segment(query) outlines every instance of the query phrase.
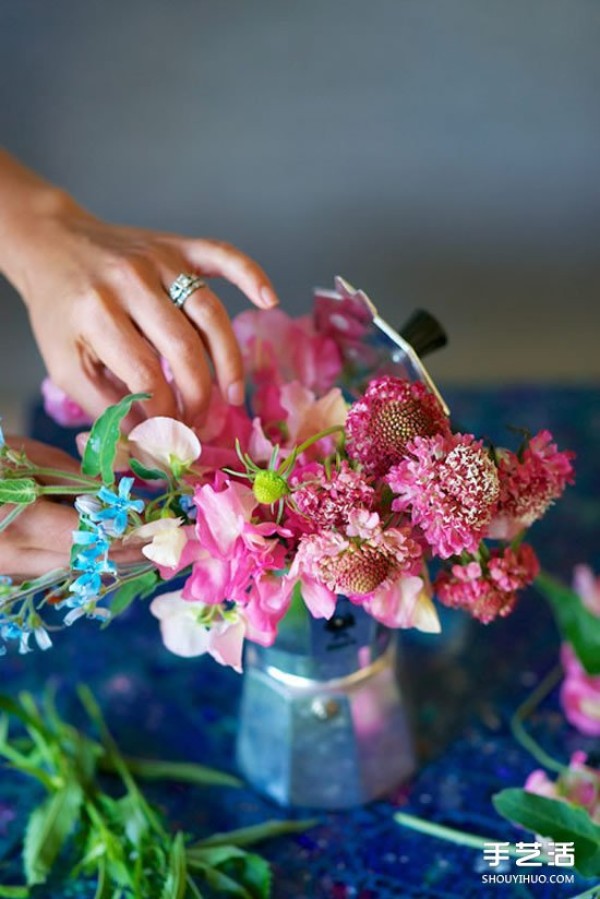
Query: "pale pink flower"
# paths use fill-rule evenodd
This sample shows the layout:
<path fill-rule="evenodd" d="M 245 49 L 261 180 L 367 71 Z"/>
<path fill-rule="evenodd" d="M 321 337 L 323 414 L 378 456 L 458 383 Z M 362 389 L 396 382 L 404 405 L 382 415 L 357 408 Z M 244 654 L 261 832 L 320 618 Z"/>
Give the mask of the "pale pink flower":
<path fill-rule="evenodd" d="M 244 611 L 247 629 L 246 638 L 265 646 L 273 645 L 277 634 L 277 626 L 279 622 L 285 615 L 289 607 L 294 586 L 294 581 L 287 576 L 281 576 L 269 571 L 263 571 L 253 578 L 249 588 Z"/>
<path fill-rule="evenodd" d="M 583 734 L 596 737 L 600 737 L 600 675 L 591 675 L 586 672 L 569 644 L 563 644 L 561 651 L 561 659 L 565 673 L 565 678 L 561 688 L 560 699 L 563 710 L 568 721 Z"/>
<path fill-rule="evenodd" d="M 160 622 L 161 635 L 166 648 L 177 655 L 188 658 L 208 653 L 220 664 L 233 667 L 236 671 L 241 672 L 243 645 L 246 627 L 243 617 L 234 609 L 221 614 L 213 606 L 207 615 L 207 608 L 202 602 L 193 603 L 181 598 L 181 590 L 160 595 L 153 600 L 150 606 L 150 611 Z"/>
<path fill-rule="evenodd" d="M 287 446 L 298 445 L 315 434 L 335 426 L 345 426 L 347 407 L 339 388 L 333 388 L 318 400 L 314 393 L 299 382 L 295 381 L 283 385 L 280 394 L 281 404 L 286 414 Z M 339 440 L 339 434 L 335 434 L 318 442 L 306 454 L 312 458 L 318 453 L 325 455 L 332 451 Z"/>
<path fill-rule="evenodd" d="M 422 578 L 413 575 L 399 578 L 388 585 L 383 589 L 378 589 L 362 603 L 363 607 L 377 620 L 389 627 L 396 628 L 414 628 L 421 631 L 431 633 L 441 633 L 441 626 L 437 612 Z"/>
<path fill-rule="evenodd" d="M 294 473 L 289 481 L 292 491 L 291 502 L 301 521 L 297 522 L 304 532 L 314 531 L 331 528 L 343 528 L 348 524 L 351 513 L 372 509 L 375 494 L 373 488 L 367 484 L 360 472 L 354 471 L 345 460 L 328 474 L 322 464 L 312 463 Z"/>
<path fill-rule="evenodd" d="M 434 589 L 439 601 L 448 607 L 462 609 L 486 625 L 496 617 L 506 617 L 513 609 L 517 599 L 516 591 L 532 583 L 539 572 L 539 564 L 532 548 L 525 543 L 515 550 L 509 548 L 493 550 L 485 572 L 479 562 L 472 561 L 465 565 L 454 564 L 449 571 L 441 571 L 434 583 Z"/>
<path fill-rule="evenodd" d="M 587 758 L 584 752 L 576 752 L 571 757 L 568 768 L 560 775 L 556 781 L 551 781 L 544 770 L 538 769 L 533 771 L 528 777 L 524 785 L 526 791 L 538 795 L 570 804 L 580 808 L 586 811 L 594 823 L 600 824 L 600 772 L 586 765 Z"/>
<path fill-rule="evenodd" d="M 498 472 L 500 480 L 500 494 L 498 506 L 489 533 L 491 538 L 511 540 L 522 530 L 530 526 L 539 519 L 563 492 L 567 485 L 574 482 L 572 461 L 574 453 L 568 451 L 562 452 L 558 450 L 549 431 L 543 430 L 531 439 L 522 454 L 522 458 L 506 449 L 499 452 Z"/>
<path fill-rule="evenodd" d="M 91 424 L 91 417 L 73 400 L 48 377 L 42 381 L 41 389 L 44 402 L 44 410 L 51 418 L 63 427 L 79 427 Z"/>
<path fill-rule="evenodd" d="M 225 401 L 218 387 L 213 385 L 209 404 L 204 423 L 196 429 L 197 433 L 202 445 L 202 451 L 200 465 L 202 469 L 207 470 L 228 467 L 234 468 L 240 464 L 235 448 L 235 440 L 239 440 L 242 450 L 247 451 L 251 432 L 251 421 L 246 410 L 243 406 L 233 406 Z"/>
<path fill-rule="evenodd" d="M 367 473 L 377 476 L 383 475 L 406 455 L 408 443 L 416 436 L 446 435 L 450 433 L 448 420 L 436 397 L 420 382 L 414 382 L 387 375 L 372 380 L 361 398 L 350 407 L 346 421 L 347 451 L 351 458 L 360 461 Z"/>
<path fill-rule="evenodd" d="M 146 420 L 132 429 L 128 438 L 132 453 L 141 462 L 150 467 L 154 466 L 165 467 L 178 473 L 188 468 L 201 454 L 201 445 L 195 433 L 183 423 L 168 417 L 158 416 Z"/>
<path fill-rule="evenodd" d="M 141 550 L 143 554 L 161 568 L 172 569 L 178 566 L 182 553 L 187 541 L 185 531 L 180 527 L 184 519 L 180 518 L 161 518 L 134 529 L 127 535 L 124 542 L 139 541 L 146 543 Z"/>
<path fill-rule="evenodd" d="M 499 485 L 496 467 L 481 442 L 468 435 L 457 435 L 450 436 L 416 437 L 406 445 L 409 455 L 392 468 L 385 479 L 396 496 L 392 504 L 394 510 L 409 513 L 413 524 L 421 528 L 427 541 L 438 555 L 445 559 L 464 550 L 472 552 L 476 550 L 491 520 L 499 496 Z"/>
<path fill-rule="evenodd" d="M 574 569 L 573 590 L 579 595 L 584 606 L 593 614 L 600 617 L 600 577 L 596 577 L 593 571 L 589 566 L 581 564 L 576 566 Z"/>

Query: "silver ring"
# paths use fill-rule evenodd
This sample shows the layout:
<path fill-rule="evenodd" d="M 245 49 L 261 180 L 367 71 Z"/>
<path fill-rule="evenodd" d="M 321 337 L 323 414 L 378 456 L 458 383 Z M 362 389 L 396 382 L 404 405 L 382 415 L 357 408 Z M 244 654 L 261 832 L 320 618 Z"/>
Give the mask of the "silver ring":
<path fill-rule="evenodd" d="M 172 283 L 168 289 L 168 293 L 171 300 L 177 308 L 182 309 L 185 302 L 192 293 L 199 289 L 206 287 L 206 283 L 197 275 L 189 273 L 180 273 Z"/>

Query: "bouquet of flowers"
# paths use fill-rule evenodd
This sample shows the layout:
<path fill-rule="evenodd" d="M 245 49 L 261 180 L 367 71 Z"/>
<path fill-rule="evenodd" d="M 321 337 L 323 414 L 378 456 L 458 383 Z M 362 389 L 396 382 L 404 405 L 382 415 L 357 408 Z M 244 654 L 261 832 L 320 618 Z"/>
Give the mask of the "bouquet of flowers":
<path fill-rule="evenodd" d="M 11 506 L 1 528 L 47 492 L 72 497 L 81 523 L 74 534 L 70 568 L 26 583 L 0 585 L 0 635 L 5 643 L 16 639 L 25 653 L 32 634 L 40 648 L 47 648 L 57 612 L 68 626 L 83 616 L 107 620 L 122 612 L 135 598 L 151 594 L 160 583 L 178 579 L 178 589 L 158 595 L 151 604 L 167 648 L 186 657 L 208 652 L 219 662 L 240 669 L 244 639 L 270 646 L 291 603 L 303 603 L 311 615 L 330 619 L 341 594 L 388 627 L 440 631 L 435 602 L 465 611 L 485 624 L 512 611 L 519 590 L 532 582 L 540 569 L 533 549 L 523 540 L 527 528 L 543 515 L 572 479 L 571 453 L 558 450 L 549 431 L 525 438 L 516 450 L 490 446 L 472 434 L 456 432 L 435 388 L 409 378 L 396 364 L 369 377 L 369 358 L 361 350 L 361 319 L 344 317 L 344 298 L 331 298 L 312 315 L 293 320 L 280 310 L 242 313 L 234 324 L 243 351 L 249 387 L 246 408 L 229 407 L 215 387 L 205 425 L 195 430 L 172 418 L 149 418 L 124 437 L 119 426 L 141 395 L 131 395 L 106 411 L 81 439 L 82 471 L 48 487 L 39 479 L 44 473 L 22 452 L 3 444 L 0 450 L 0 502 Z M 116 543 L 139 547 L 139 561 L 117 567 L 110 554 Z M 58 398 L 59 412 L 73 411 L 65 398 Z"/>

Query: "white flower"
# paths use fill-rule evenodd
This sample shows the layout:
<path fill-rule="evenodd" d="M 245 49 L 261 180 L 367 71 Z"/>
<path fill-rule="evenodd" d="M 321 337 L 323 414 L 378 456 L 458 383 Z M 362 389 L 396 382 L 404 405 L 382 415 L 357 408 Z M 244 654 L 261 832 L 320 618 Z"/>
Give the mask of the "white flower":
<path fill-rule="evenodd" d="M 201 454 L 201 445 L 195 433 L 188 427 L 182 423 L 171 418 L 159 416 L 147 420 L 133 428 L 128 438 L 138 459 L 144 464 L 151 466 L 157 465 L 176 471 L 188 468 Z"/>
<path fill-rule="evenodd" d="M 170 568 L 175 568 L 178 564 L 182 553 L 187 541 L 185 533 L 180 527 L 184 519 L 178 518 L 162 518 L 136 528 L 125 538 L 125 543 L 132 540 L 149 541 L 142 549 L 142 554 L 159 566 Z"/>
<path fill-rule="evenodd" d="M 200 615 L 208 608 L 219 614 L 218 607 L 210 607 L 203 603 L 185 601 L 180 590 L 160 595 L 153 600 L 150 606 L 151 613 L 159 619 L 162 638 L 166 648 L 175 654 L 184 657 L 195 657 L 208 652 L 219 664 L 232 666 L 237 672 L 242 672 L 242 653 L 246 624 L 242 617 L 234 618 L 232 613 L 227 613 L 227 618 L 216 618 L 207 626 L 200 622 Z"/>

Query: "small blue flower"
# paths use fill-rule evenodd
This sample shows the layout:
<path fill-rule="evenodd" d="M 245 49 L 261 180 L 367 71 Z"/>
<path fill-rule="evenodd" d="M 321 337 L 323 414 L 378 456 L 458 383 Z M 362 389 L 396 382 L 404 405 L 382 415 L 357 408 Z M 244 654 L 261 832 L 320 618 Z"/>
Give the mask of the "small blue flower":
<path fill-rule="evenodd" d="M 187 516 L 191 520 L 196 520 L 198 510 L 192 496 L 188 494 L 184 494 L 179 497 L 179 504 L 181 509 Z"/>
<path fill-rule="evenodd" d="M 119 484 L 118 494 L 103 486 L 98 492 L 97 497 L 105 504 L 105 508 L 97 512 L 89 513 L 92 520 L 100 523 L 104 526 L 109 525 L 115 536 L 123 534 L 128 524 L 128 515 L 131 510 L 140 513 L 144 510 L 144 504 L 142 500 L 130 500 L 130 491 L 134 482 L 134 478 L 122 478 Z"/>

